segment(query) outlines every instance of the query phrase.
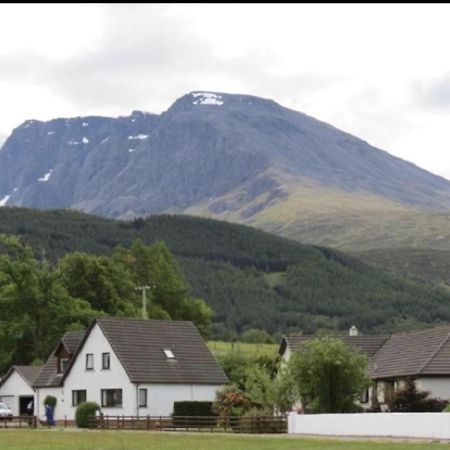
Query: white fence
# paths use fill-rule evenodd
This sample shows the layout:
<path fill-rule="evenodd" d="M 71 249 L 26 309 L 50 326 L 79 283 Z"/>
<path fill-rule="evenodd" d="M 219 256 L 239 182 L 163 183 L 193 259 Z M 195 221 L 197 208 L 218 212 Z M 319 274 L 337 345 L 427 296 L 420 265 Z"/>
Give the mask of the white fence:
<path fill-rule="evenodd" d="M 288 417 L 288 434 L 295 434 L 339 436 L 384 437 L 426 438 L 441 439 L 450 439 L 450 413 L 368 413 L 346 414 L 304 414 L 290 413 Z"/>

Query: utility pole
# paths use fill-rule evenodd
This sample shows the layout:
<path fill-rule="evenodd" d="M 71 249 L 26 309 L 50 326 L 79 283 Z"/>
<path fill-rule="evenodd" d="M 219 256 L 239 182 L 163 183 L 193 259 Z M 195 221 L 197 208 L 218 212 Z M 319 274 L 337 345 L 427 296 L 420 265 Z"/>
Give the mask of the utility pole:
<path fill-rule="evenodd" d="M 142 291 L 142 318 L 144 319 L 148 319 L 147 308 L 146 292 L 147 290 L 152 288 L 156 286 L 154 285 L 141 285 L 143 286 L 138 286 L 134 289 Z"/>

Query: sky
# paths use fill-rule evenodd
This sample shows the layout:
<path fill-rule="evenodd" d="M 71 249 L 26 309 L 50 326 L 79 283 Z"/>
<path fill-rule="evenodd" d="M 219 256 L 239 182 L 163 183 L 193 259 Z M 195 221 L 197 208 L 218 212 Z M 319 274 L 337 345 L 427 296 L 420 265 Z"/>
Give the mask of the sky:
<path fill-rule="evenodd" d="M 179 97 L 193 90 L 212 91 L 261 96 L 329 123 L 397 156 L 412 162 L 432 172 L 450 179 L 450 25 L 450 5 L 432 4 L 315 5 L 268 4 L 217 5 L 189 4 L 106 5 L 102 4 L 28 5 L 0 4 L 0 142 L 25 120 L 92 115 L 120 116 L 139 110 L 155 113 L 165 111 Z"/>

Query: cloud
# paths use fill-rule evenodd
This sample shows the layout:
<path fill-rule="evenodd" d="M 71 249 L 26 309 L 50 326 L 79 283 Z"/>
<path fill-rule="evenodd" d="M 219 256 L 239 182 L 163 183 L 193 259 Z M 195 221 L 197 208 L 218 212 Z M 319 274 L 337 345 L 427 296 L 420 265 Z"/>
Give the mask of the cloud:
<path fill-rule="evenodd" d="M 442 112 L 450 111 L 450 73 L 448 73 L 437 79 L 413 83 L 412 88 L 414 96 L 420 106 L 428 110 L 436 110 Z"/>
<path fill-rule="evenodd" d="M 157 112 L 167 109 L 176 98 L 191 90 L 204 89 L 228 91 L 271 97 L 284 104 L 293 106 L 299 96 L 303 98 L 302 106 L 311 102 L 311 94 L 335 81 L 332 76 L 318 73 L 296 73 L 287 75 L 276 71 L 281 62 L 276 52 L 261 48 L 252 50 L 239 57 L 225 57 L 216 55 L 212 45 L 207 39 L 194 32 L 186 15 L 170 14 L 170 7 L 150 5 L 116 5 L 103 7 L 102 32 L 78 53 L 64 58 L 50 58 L 42 53 L 22 50 L 11 55 L 0 56 L 0 80 L 7 81 L 12 79 L 42 87 L 71 105 L 82 114 L 97 112 L 105 114 L 123 113 L 132 109 L 140 109 Z"/>

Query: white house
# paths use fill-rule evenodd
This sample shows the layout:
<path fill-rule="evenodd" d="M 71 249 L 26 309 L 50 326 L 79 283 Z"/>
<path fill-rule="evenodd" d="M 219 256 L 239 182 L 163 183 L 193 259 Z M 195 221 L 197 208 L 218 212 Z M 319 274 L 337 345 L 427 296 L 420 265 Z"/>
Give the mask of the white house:
<path fill-rule="evenodd" d="M 217 388 L 229 381 L 217 363 L 192 322 L 182 321 L 149 320 L 118 318 L 99 318 L 93 321 L 85 333 L 66 333 L 52 354 L 35 382 L 40 415 L 44 414 L 43 401 L 46 395 L 53 395 L 58 399 L 54 418 L 73 420 L 77 404 L 85 400 L 97 402 L 105 415 L 136 415 L 167 416 L 172 414 L 174 401 L 214 401 Z"/>
<path fill-rule="evenodd" d="M 347 336 L 333 336 L 341 340 L 350 347 L 356 349 L 367 356 L 369 361 L 369 376 L 373 382 L 371 387 L 361 400 L 364 407 L 370 407 L 376 399 L 382 406 L 386 405 L 395 391 L 402 388 L 406 379 L 413 379 L 418 389 L 430 392 L 431 397 L 450 400 L 450 326 L 448 325 L 424 330 L 387 336 L 362 336 L 354 333 Z M 293 351 L 299 350 L 304 343 L 318 337 L 311 336 L 285 336 L 282 341 L 279 352 L 283 361 L 288 361 Z"/>
<path fill-rule="evenodd" d="M 34 407 L 36 403 L 36 394 L 35 390 L 32 386 L 37 376 L 42 368 L 42 366 L 20 366 L 16 365 L 11 367 L 4 377 L 0 380 L 0 402 L 7 404 L 10 408 L 14 416 L 34 414 Z"/>

